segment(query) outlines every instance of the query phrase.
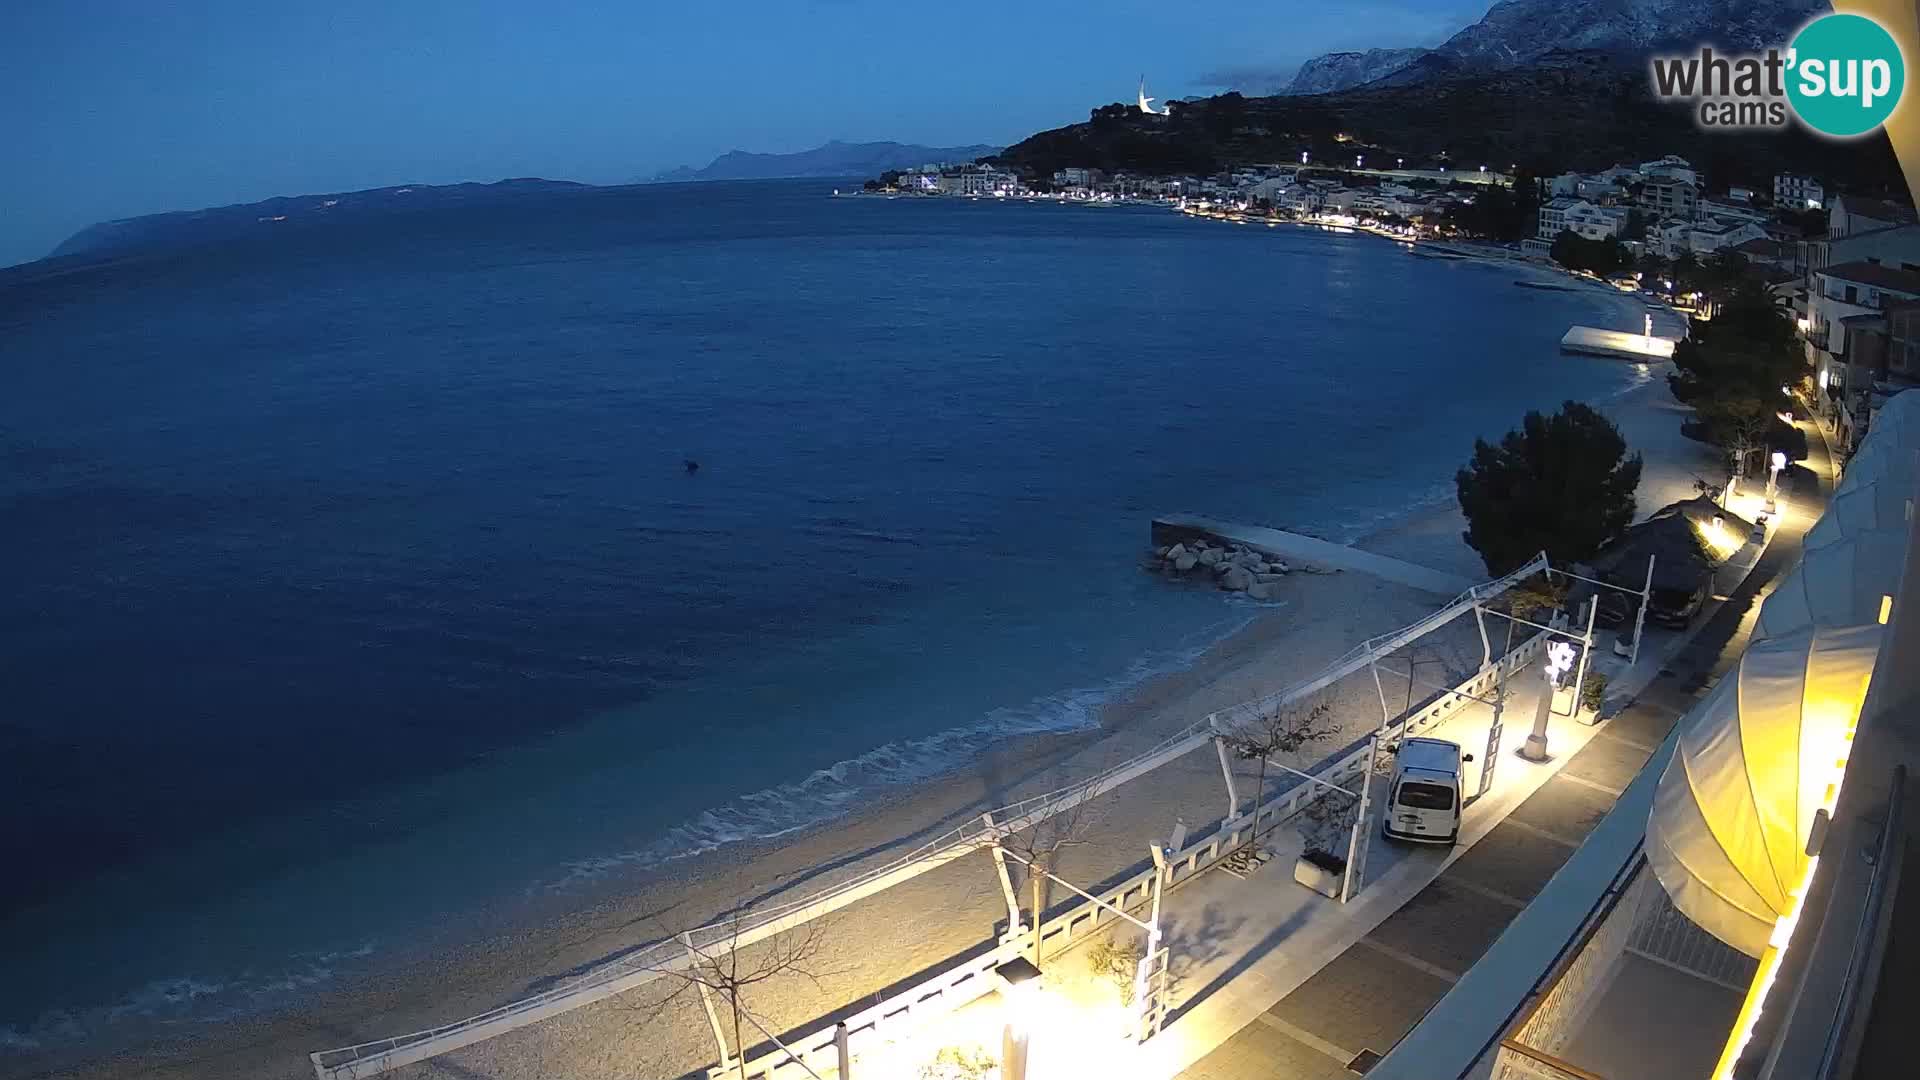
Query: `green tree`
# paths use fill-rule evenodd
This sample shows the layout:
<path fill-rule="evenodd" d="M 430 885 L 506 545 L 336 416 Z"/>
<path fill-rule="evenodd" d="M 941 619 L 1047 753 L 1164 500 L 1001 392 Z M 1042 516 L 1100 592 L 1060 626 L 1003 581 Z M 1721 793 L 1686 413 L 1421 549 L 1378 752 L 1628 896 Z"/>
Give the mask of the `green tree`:
<path fill-rule="evenodd" d="M 1610 274 L 1631 264 L 1631 258 L 1623 245 L 1613 238 L 1587 239 L 1569 230 L 1563 230 L 1552 243 L 1550 254 L 1554 261 L 1570 269 L 1584 270 L 1603 275 Z"/>
<path fill-rule="evenodd" d="M 1716 399 L 1725 402 L 1748 400 L 1770 406 L 1763 410 L 1771 414 L 1781 401 L 1780 388 L 1798 383 L 1805 375 L 1806 363 L 1791 323 L 1764 287 L 1744 278 L 1728 290 L 1717 317 L 1693 323 L 1689 336 L 1677 344 L 1674 353 L 1675 372 L 1669 376 L 1669 385 L 1676 399 L 1701 411 L 1712 411 Z"/>
<path fill-rule="evenodd" d="M 1529 411 L 1520 428 L 1507 433 L 1497 445 L 1476 439 L 1473 457 L 1455 476 L 1458 499 L 1469 526 L 1463 537 L 1481 556 L 1490 574 L 1506 574 L 1543 549 L 1556 565 L 1588 559 L 1606 542 L 1620 536 L 1633 519 L 1642 461 L 1638 454 L 1629 455 L 1625 441 L 1614 424 L 1587 404 L 1567 400 L 1551 417 Z"/>

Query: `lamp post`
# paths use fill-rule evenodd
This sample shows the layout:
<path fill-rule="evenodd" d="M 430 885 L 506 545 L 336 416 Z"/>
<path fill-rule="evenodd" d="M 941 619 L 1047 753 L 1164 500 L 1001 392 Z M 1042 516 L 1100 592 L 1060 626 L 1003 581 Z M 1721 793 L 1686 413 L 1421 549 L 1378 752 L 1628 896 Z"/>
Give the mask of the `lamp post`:
<path fill-rule="evenodd" d="M 1521 752 L 1523 757 L 1533 762 L 1544 762 L 1547 758 L 1547 731 L 1552 701 L 1559 677 L 1572 667 L 1575 651 L 1572 644 L 1564 641 L 1550 641 L 1546 647 L 1546 662 L 1542 668 L 1542 690 L 1532 731 Z"/>
<path fill-rule="evenodd" d="M 1770 472 L 1767 490 L 1767 507 L 1769 512 L 1773 512 L 1777 489 L 1777 483 L 1779 475 L 1786 465 L 1787 461 L 1786 455 L 1781 451 L 1774 451 L 1770 458 Z"/>
<path fill-rule="evenodd" d="M 1041 969 L 1024 957 L 1017 956 L 994 969 L 1002 982 L 1007 1005 L 1003 1036 L 1001 1075 L 1004 1080 L 1026 1080 L 1031 1034 L 1029 1022 L 1035 1000 L 1040 990 Z"/>

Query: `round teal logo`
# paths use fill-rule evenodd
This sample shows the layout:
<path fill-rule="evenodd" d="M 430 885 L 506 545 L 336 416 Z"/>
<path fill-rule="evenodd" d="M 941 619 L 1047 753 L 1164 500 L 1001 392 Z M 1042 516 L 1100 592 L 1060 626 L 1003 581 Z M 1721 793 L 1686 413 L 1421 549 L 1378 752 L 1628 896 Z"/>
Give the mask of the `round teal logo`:
<path fill-rule="evenodd" d="M 1904 61 L 1898 44 L 1886 30 L 1869 18 L 1851 14 L 1829 14 L 1807 24 L 1792 41 L 1788 57 L 1789 74 L 1787 95 L 1796 115 L 1813 130 L 1830 136 L 1845 137 L 1867 133 L 1882 125 L 1898 105 L 1904 86 Z"/>

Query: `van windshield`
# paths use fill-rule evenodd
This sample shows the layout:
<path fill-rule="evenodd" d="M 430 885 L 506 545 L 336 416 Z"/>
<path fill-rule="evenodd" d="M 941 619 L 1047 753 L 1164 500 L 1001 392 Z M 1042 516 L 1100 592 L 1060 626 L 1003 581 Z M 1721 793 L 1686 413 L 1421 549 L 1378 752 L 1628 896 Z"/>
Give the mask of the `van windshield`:
<path fill-rule="evenodd" d="M 1397 801 L 1402 805 L 1418 809 L 1445 810 L 1451 809 L 1454 804 L 1454 794 L 1451 787 L 1436 784 L 1416 782 L 1408 782 L 1401 785 Z"/>

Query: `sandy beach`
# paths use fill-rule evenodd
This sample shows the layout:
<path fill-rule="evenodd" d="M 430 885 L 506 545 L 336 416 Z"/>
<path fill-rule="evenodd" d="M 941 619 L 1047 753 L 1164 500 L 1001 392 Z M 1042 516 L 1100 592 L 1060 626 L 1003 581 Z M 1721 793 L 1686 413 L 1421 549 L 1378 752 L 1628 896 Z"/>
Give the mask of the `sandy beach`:
<path fill-rule="evenodd" d="M 449 953 L 398 961 L 382 974 L 318 993 L 297 1008 L 210 1024 L 176 1025 L 142 1048 L 108 1060 L 10 1059 L 6 1076 L 289 1078 L 311 1075 L 307 1052 L 448 1022 L 538 990 L 636 947 L 765 901 L 801 897 L 901 854 L 986 809 L 1046 791 L 1134 755 L 1210 712 L 1279 690 L 1325 665 L 1363 638 L 1404 625 L 1434 609 L 1444 598 L 1350 573 L 1292 574 L 1280 603 L 1258 607 L 1250 623 L 1181 670 L 1154 678 L 1105 708 L 1098 733 L 1026 737 L 1000 747 L 960 773 L 876 799 L 826 826 L 675 863 L 668 873 L 546 900 L 551 915 L 536 929 L 468 944 Z M 748 1006 L 775 1032 L 801 1027 L 836 1009 L 862 1002 L 989 939 L 1006 913 L 988 858 L 964 858 L 828 918 L 813 979 L 792 977 L 757 986 Z M 680 1077 L 714 1060 L 715 1050 L 697 999 L 665 977 L 635 992 L 393 1074 L 407 1078 Z M 1062 873 L 1087 886 L 1124 876 L 1181 820 L 1199 835 L 1227 810 L 1217 760 L 1197 752 L 1088 805 L 1078 844 L 1063 853 Z M 1692 477 L 1713 465 L 1714 452 L 1678 434 L 1684 410 L 1670 399 L 1662 366 L 1644 370 L 1645 380 L 1602 406 L 1646 461 L 1638 500 L 1641 515 L 1692 493 Z M 1478 580 L 1485 569 L 1460 537 L 1465 524 L 1451 501 L 1418 508 L 1360 541 L 1358 546 Z M 1343 735 L 1304 750 L 1295 765 L 1315 761 L 1378 725 L 1380 712 L 1372 679 L 1344 681 L 1329 694 Z M 1481 661 L 1478 635 L 1468 620 L 1421 643 L 1428 679 L 1469 671 Z M 1623 326 L 1639 323 L 1640 299 L 1611 292 Z M 1461 432 L 1459 443 L 1434 452 L 1465 462 L 1475 433 Z M 1389 698 L 1411 692 L 1403 682 L 1385 687 Z M 1616 362 L 1564 357 L 1568 364 Z"/>

